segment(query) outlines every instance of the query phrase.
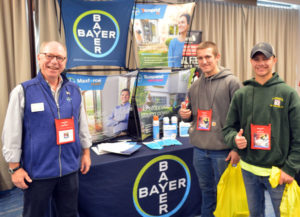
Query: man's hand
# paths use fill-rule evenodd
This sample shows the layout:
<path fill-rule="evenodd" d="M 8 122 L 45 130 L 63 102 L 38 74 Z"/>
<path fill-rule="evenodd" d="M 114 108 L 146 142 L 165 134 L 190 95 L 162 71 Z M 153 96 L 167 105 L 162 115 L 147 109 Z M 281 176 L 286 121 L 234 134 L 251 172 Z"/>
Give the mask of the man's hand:
<path fill-rule="evenodd" d="M 86 174 L 89 170 L 91 165 L 90 152 L 89 148 L 85 148 L 87 149 L 83 149 L 83 152 L 81 160 L 81 166 L 80 170 L 82 174 Z"/>
<path fill-rule="evenodd" d="M 28 186 L 25 182 L 25 180 L 30 183 L 32 182 L 32 181 L 27 172 L 22 168 L 21 168 L 16 171 L 11 176 L 12 181 L 15 186 L 21 189 L 27 189 L 28 187 Z"/>
<path fill-rule="evenodd" d="M 224 160 L 226 161 L 230 160 L 230 163 L 233 165 L 231 166 L 236 166 L 236 165 L 240 160 L 240 158 L 237 152 L 233 150 L 231 150 L 228 155 L 226 159 Z"/>
<path fill-rule="evenodd" d="M 235 142 L 239 150 L 240 149 L 245 149 L 247 146 L 247 142 L 246 138 L 242 135 L 243 133 L 243 129 L 240 129 L 240 130 L 236 136 L 235 138 Z"/>
<path fill-rule="evenodd" d="M 293 182 L 294 178 L 286 173 L 282 170 L 281 169 L 279 183 L 280 185 L 285 184 L 291 184 Z"/>
<path fill-rule="evenodd" d="M 183 102 L 181 103 L 181 107 L 179 111 L 179 115 L 180 115 L 182 119 L 190 119 L 191 115 L 191 110 L 190 110 L 186 108 L 186 104 L 187 103 Z"/>

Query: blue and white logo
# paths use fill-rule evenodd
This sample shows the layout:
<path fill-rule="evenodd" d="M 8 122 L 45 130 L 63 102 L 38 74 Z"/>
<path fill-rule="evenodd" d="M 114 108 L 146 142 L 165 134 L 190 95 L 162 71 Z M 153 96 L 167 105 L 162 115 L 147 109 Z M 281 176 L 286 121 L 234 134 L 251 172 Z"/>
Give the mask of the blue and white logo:
<path fill-rule="evenodd" d="M 182 206 L 185 202 L 189 194 L 191 185 L 191 177 L 189 169 L 185 162 L 177 156 L 173 155 L 162 155 L 149 161 L 140 171 L 135 181 L 133 189 L 133 202 L 136 209 L 139 214 L 144 217 L 168 217 L 174 215 Z"/>
<path fill-rule="evenodd" d="M 112 15 L 107 12 L 100 10 L 91 10 L 85 12 L 78 16 L 74 23 L 73 28 L 73 32 L 74 38 L 78 46 L 88 55 L 96 58 L 100 58 L 105 57 L 111 53 L 116 47 L 118 43 L 120 35 L 120 28 L 118 23 L 116 19 Z"/>
<path fill-rule="evenodd" d="M 169 75 L 169 73 L 158 73 L 144 72 L 140 72 L 138 76 L 138 82 L 137 86 L 162 86 L 166 85 Z"/>

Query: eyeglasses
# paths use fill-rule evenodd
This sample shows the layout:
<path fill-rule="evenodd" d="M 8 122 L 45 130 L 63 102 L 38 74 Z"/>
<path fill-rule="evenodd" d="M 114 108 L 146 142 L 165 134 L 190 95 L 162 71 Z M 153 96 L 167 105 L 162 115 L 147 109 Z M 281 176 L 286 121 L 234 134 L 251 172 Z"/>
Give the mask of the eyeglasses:
<path fill-rule="evenodd" d="M 65 57 L 59 56 L 47 53 L 42 53 L 40 54 L 44 54 L 47 60 L 50 61 L 55 58 L 56 58 L 57 62 L 61 63 L 67 58 Z"/>

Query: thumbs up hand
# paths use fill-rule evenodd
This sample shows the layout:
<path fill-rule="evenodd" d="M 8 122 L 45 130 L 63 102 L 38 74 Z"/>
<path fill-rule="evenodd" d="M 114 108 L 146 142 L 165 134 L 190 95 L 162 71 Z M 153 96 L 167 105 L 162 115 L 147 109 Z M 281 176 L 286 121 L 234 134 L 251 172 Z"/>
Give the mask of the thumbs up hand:
<path fill-rule="evenodd" d="M 235 142 L 239 150 L 240 149 L 245 149 L 247 146 L 247 141 L 245 137 L 243 135 L 243 129 L 240 129 L 240 130 L 236 136 L 235 138 Z"/>
<path fill-rule="evenodd" d="M 192 114 L 191 110 L 186 108 L 188 107 L 187 106 L 185 102 L 182 102 L 181 105 L 181 107 L 179 111 L 179 115 L 180 115 L 182 119 L 190 119 L 190 118 Z"/>

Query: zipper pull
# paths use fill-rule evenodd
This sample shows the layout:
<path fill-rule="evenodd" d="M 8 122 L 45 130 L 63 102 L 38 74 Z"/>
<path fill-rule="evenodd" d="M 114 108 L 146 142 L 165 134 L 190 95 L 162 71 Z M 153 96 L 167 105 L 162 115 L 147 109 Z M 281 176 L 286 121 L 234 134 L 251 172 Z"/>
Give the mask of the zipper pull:
<path fill-rule="evenodd" d="M 58 115 L 58 119 L 60 119 L 60 108 L 58 103 L 57 105 L 57 109 Z"/>

